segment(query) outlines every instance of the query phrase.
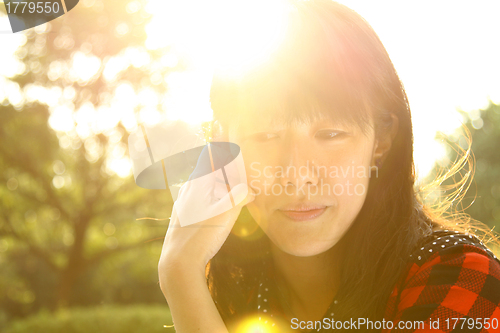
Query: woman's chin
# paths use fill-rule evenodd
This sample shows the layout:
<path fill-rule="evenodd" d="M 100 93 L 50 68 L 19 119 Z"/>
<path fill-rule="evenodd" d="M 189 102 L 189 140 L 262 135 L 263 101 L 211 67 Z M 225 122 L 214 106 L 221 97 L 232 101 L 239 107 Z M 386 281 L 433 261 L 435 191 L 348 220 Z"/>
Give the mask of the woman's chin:
<path fill-rule="evenodd" d="M 336 240 L 322 241 L 318 241 L 318 239 L 309 239 L 309 240 L 301 238 L 302 239 L 296 239 L 284 238 L 280 237 L 276 238 L 270 237 L 275 246 L 282 251 L 290 255 L 301 257 L 308 257 L 317 255 L 327 251 L 333 247 L 338 241 Z"/>

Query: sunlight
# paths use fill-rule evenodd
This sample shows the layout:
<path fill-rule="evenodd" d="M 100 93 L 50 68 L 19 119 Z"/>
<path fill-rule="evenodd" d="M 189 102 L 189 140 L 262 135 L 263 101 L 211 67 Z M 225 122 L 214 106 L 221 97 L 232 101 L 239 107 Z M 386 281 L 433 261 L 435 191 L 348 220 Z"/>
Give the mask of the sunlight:
<path fill-rule="evenodd" d="M 73 111 L 71 108 L 65 105 L 62 105 L 55 107 L 51 114 L 49 118 L 49 124 L 54 130 L 59 131 L 70 131 L 74 128 Z"/>
<path fill-rule="evenodd" d="M 232 1 L 223 1 L 220 8 L 215 11 L 215 22 L 219 23 L 214 27 L 213 35 L 218 37 L 212 43 L 214 52 L 212 61 L 215 67 L 237 75 L 241 71 L 249 70 L 267 59 L 274 49 L 278 47 L 284 36 L 287 25 L 285 4 L 281 1 L 267 1 L 248 1 L 244 2 Z"/>
<path fill-rule="evenodd" d="M 163 104 L 168 120 L 181 120 L 191 123 L 198 123 L 212 119 L 212 114 L 208 97 L 213 70 L 218 67 L 229 75 L 236 75 L 242 71 L 249 70 L 266 59 L 275 47 L 277 47 L 286 27 L 286 18 L 285 1 L 280 0 L 236 1 L 223 0 L 213 1 L 176 1 L 150 0 L 146 8 L 151 14 L 162 13 L 162 15 L 155 15 L 146 28 L 147 34 L 146 47 L 151 50 L 172 47 L 161 59 L 162 66 L 173 67 L 179 63 L 179 54 L 186 57 L 190 63 L 190 70 L 168 73 L 164 79 L 169 89 Z"/>
<path fill-rule="evenodd" d="M 276 319 L 269 316 L 264 316 L 256 317 L 258 316 L 253 316 L 245 319 L 240 322 L 237 326 L 235 332 L 240 333 L 274 333 L 278 332 L 277 327 L 273 324 L 267 323 Z"/>
<path fill-rule="evenodd" d="M 212 117 L 212 111 L 209 102 L 209 93 L 212 75 L 211 71 L 193 70 L 181 72 L 175 72 L 168 74 L 165 78 L 165 82 L 169 88 L 163 102 L 163 107 L 166 111 L 166 117 L 170 120 L 182 120 L 191 124 L 198 124 L 204 121 L 209 121 Z"/>
<path fill-rule="evenodd" d="M 83 140 L 87 139 L 89 137 L 93 134 L 91 130 L 91 123 L 95 120 L 96 116 L 96 112 L 93 103 L 87 102 L 81 106 L 74 114 L 74 118 L 77 124 L 76 131 L 79 137 Z"/>
<path fill-rule="evenodd" d="M 212 113 L 208 99 L 211 75 L 216 67 L 232 74 L 250 70 L 267 59 L 279 43 L 288 25 L 286 0 L 225 0 L 203 1 L 148 0 L 145 10 L 153 15 L 146 27 L 147 38 L 143 46 L 130 46 L 110 59 L 100 59 L 92 54 L 75 50 L 69 63 L 54 59 L 47 70 L 48 78 L 52 81 L 67 79 L 83 84 L 90 82 L 102 71 L 104 79 L 118 88 L 112 101 L 107 101 L 95 116 L 104 116 L 102 125 L 97 125 L 95 120 L 82 122 L 69 116 L 64 94 L 60 87 L 49 85 L 43 88 L 28 85 L 23 92 L 18 84 L 9 80 L 27 71 L 23 60 L 26 54 L 18 51 L 28 41 L 25 33 L 1 35 L 0 62 L 0 103 L 9 103 L 20 110 L 26 102 L 40 101 L 58 112 L 51 114 L 49 124 L 54 130 L 73 129 L 83 138 L 107 129 L 121 121 L 127 130 L 134 131 L 139 121 L 151 124 L 165 119 L 172 120 L 179 119 L 195 124 L 211 119 Z M 488 99 L 500 104 L 500 64 L 497 60 L 500 48 L 497 38 L 496 13 L 500 12 L 500 2 L 478 1 L 472 6 L 452 1 L 435 2 L 423 0 L 417 4 L 395 0 L 337 0 L 358 12 L 373 26 L 387 50 L 405 87 L 410 102 L 414 132 L 414 154 L 419 177 L 424 177 L 431 169 L 435 161 L 442 159 L 444 152 L 442 144 L 433 138 L 437 132 L 451 133 L 461 125 L 462 118 L 456 113 L 458 108 L 470 113 L 487 105 Z M 153 72 L 151 78 L 154 85 L 166 85 L 166 96 L 154 96 L 148 89 L 135 91 L 125 86 L 130 84 L 115 81 L 129 66 L 144 68 L 154 63 L 148 51 L 161 52 L 158 65 L 171 70 L 166 74 Z M 64 33 L 54 40 L 56 47 L 70 50 L 75 42 Z M 136 13 L 141 7 L 141 2 L 134 0 L 126 4 L 127 13 Z M 82 6 L 102 10 L 103 4 L 89 0 L 82 2 Z M 9 19 L 5 16 L 1 16 L 0 29 L 9 30 Z M 471 123 L 475 129 L 483 128 L 484 122 L 480 116 Z M 50 28 L 48 24 L 35 28 L 36 33 L 43 33 Z M 124 31 L 124 26 L 117 30 Z"/>
<path fill-rule="evenodd" d="M 414 156 L 419 178 L 423 178 L 431 171 L 433 164 L 446 156 L 443 144 L 433 138 L 438 131 L 449 135 L 461 126 L 463 120 L 457 109 L 468 112 L 487 107 L 489 98 L 496 103 L 500 103 L 500 64 L 497 59 L 500 51 L 500 45 L 497 41 L 498 30 L 496 14 L 500 11 L 500 2 L 488 1 L 477 1 L 473 5 L 449 0 L 437 2 L 425 0 L 415 3 L 393 0 L 372 1 L 368 0 L 337 0 L 361 14 L 372 26 L 379 36 L 387 50 L 405 87 L 411 107 L 414 133 Z M 475 126 L 481 126 L 481 120 L 477 119 Z M 389 12 L 398 14 L 388 16 Z"/>
<path fill-rule="evenodd" d="M 404 84 L 411 105 L 414 134 L 414 154 L 419 178 L 425 177 L 436 162 L 446 157 L 444 145 L 434 137 L 438 131 L 449 135 L 461 126 L 463 120 L 456 108 L 469 112 L 487 106 L 489 97 L 494 102 L 500 101 L 500 65 L 494 58 L 498 55 L 499 45 L 493 42 L 496 29 L 494 13 L 500 11 L 500 3 L 478 2 L 473 7 L 446 0 L 437 4 L 428 0 L 417 5 L 394 0 L 385 0 L 377 2 L 365 0 L 338 0 L 360 13 L 372 25 L 387 49 Z M 279 1 L 217 1 L 213 2 L 189 1 L 178 2 L 174 1 L 150 0 L 147 9 L 154 16 L 147 28 L 148 36 L 146 47 L 152 50 L 170 46 L 172 51 L 161 61 L 164 66 L 176 65 L 177 55 L 187 55 L 195 67 L 210 69 L 215 67 L 227 69 L 228 73 L 248 70 L 266 58 L 279 43 L 279 39 L 287 24 L 283 2 Z M 175 88 L 197 81 L 194 77 L 188 78 L 182 73 L 169 75 L 165 80 L 169 86 L 167 118 L 183 118 L 191 122 L 201 121 L 200 117 L 209 117 L 208 112 L 201 112 L 206 94 L 199 90 Z M 480 129 L 483 121 L 479 117 L 473 125 Z M 388 17 L 388 11 L 399 13 Z M 427 10 L 432 5 L 433 11 Z"/>
<path fill-rule="evenodd" d="M 139 117 L 141 121 L 141 123 L 143 123 L 150 126 L 157 124 L 160 120 L 161 119 L 161 115 L 159 111 L 156 108 L 152 107 L 144 107 L 146 108 L 142 108 L 139 114 Z"/>
<path fill-rule="evenodd" d="M 0 103 L 2 103 L 6 100 L 12 105 L 17 108 L 21 108 L 24 102 L 24 97 L 21 91 L 19 84 L 16 82 L 11 81 L 7 79 L 0 77 Z"/>
<path fill-rule="evenodd" d="M 88 56 L 82 52 L 78 51 L 73 54 L 71 70 L 70 74 L 72 78 L 76 81 L 83 83 L 90 81 L 98 72 L 100 68 L 101 64 L 100 58 L 93 56 Z"/>
<path fill-rule="evenodd" d="M 93 129 L 94 133 L 100 133 L 115 128 L 120 120 L 120 109 L 115 107 L 99 106 L 97 110 L 96 118 L 93 124 L 94 125 Z"/>
<path fill-rule="evenodd" d="M 210 66 L 215 66 L 231 70 L 248 69 L 264 60 L 277 45 L 282 37 L 286 27 L 286 18 L 285 1 L 275 0 L 238 1 L 230 0 L 204 1 L 178 1 L 150 0 L 146 8 L 154 16 L 146 28 L 148 36 L 145 47 L 152 50 L 167 46 L 174 46 L 179 49 L 186 51 L 193 62 Z"/>
<path fill-rule="evenodd" d="M 115 80 L 119 73 L 123 71 L 128 68 L 129 64 L 129 61 L 122 55 L 116 55 L 118 56 L 111 57 L 106 61 L 103 72 L 103 75 L 106 80 L 110 82 Z"/>
<path fill-rule="evenodd" d="M 378 2 L 357 0 L 338 0 L 358 12 L 370 22 L 386 47 L 404 84 L 411 105 L 414 134 L 414 155 L 419 178 L 424 178 L 431 170 L 435 162 L 445 158 L 444 144 L 434 139 L 437 131 L 450 134 L 461 126 L 463 118 L 456 112 L 457 107 L 468 112 L 487 106 L 488 98 L 498 102 L 500 98 L 500 67 L 494 58 L 498 53 L 498 43 L 492 43 L 495 29 L 494 8 L 500 4 L 478 2 L 473 8 L 446 0 L 436 5 L 427 0 L 428 7 L 394 0 L 386 0 Z M 278 44 L 287 24 L 283 1 L 219 1 L 211 2 L 150 0 L 147 9 L 154 16 L 147 28 L 148 36 L 146 47 L 152 50 L 170 46 L 172 50 L 161 60 L 164 66 L 176 66 L 178 55 L 187 55 L 195 67 L 211 70 L 216 66 L 234 74 L 251 69 L 266 58 Z M 194 90 L 189 83 L 198 82 L 192 73 L 174 73 L 164 79 L 170 89 L 165 103 L 168 118 L 199 122 L 210 117 L 208 109 L 203 102 L 208 95 L 202 91 L 210 86 Z M 482 120 L 477 118 L 473 126 L 479 129 L 482 125 Z M 389 10 L 400 14 L 388 17 Z M 427 11 L 432 4 L 434 11 Z"/>
<path fill-rule="evenodd" d="M 111 159 L 111 160 L 107 166 L 108 166 L 108 168 L 114 172 L 119 176 L 123 178 L 127 177 L 132 174 L 131 173 L 132 169 L 131 162 L 129 158 L 123 157 L 124 158 L 115 159 Z"/>
<path fill-rule="evenodd" d="M 24 72 L 25 66 L 23 62 L 17 57 L 13 56 L 15 52 L 18 48 L 26 43 L 28 39 L 25 34 L 1 34 L 0 60 L 2 65 L 0 67 L 0 78 L 5 77 L 10 78 L 20 74 Z M 9 20 L 7 16 L 0 16 L 0 31 L 6 31 L 10 30 Z"/>

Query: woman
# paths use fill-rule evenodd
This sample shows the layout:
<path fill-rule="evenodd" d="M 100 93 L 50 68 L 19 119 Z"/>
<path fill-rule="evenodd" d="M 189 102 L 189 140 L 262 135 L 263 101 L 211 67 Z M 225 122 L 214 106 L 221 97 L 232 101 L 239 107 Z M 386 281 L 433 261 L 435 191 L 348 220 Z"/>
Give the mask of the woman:
<path fill-rule="evenodd" d="M 294 2 L 287 37 L 266 63 L 241 77 L 214 76 L 210 95 L 215 121 L 212 136 L 215 141 L 228 141 L 240 145 L 248 177 L 248 195 L 238 206 L 191 228 L 179 228 L 174 209 L 159 263 L 160 286 L 169 304 L 177 332 L 203 332 L 254 331 L 241 325 L 256 324 L 273 332 L 357 329 L 364 331 L 416 330 L 442 332 L 464 329 L 493 332 L 500 328 L 500 262 L 470 231 L 470 226 L 461 219 L 445 219 L 423 204 L 415 187 L 410 109 L 404 90 L 386 50 L 373 30 L 358 14 L 344 6 L 328 0 Z M 181 194 L 189 199 L 189 188 Z"/>

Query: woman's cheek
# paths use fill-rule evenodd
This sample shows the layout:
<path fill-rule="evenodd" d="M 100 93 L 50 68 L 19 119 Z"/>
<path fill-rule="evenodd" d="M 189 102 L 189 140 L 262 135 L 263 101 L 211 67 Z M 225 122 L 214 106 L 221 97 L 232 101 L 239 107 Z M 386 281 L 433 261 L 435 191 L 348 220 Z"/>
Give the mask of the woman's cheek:
<path fill-rule="evenodd" d="M 270 193 L 270 189 L 272 185 L 275 181 L 275 173 L 273 172 L 274 168 L 267 163 L 259 161 L 254 161 L 249 163 L 246 167 L 247 173 L 247 180 L 248 184 L 256 193 L 256 195 Z"/>
<path fill-rule="evenodd" d="M 362 165 L 354 167 L 354 172 L 352 171 L 341 176 L 335 182 L 335 188 L 333 192 L 337 199 L 339 204 L 339 207 L 344 210 L 346 214 L 353 218 L 358 214 L 365 201 L 368 189 L 369 181 L 369 169 L 365 170 L 369 166 Z"/>

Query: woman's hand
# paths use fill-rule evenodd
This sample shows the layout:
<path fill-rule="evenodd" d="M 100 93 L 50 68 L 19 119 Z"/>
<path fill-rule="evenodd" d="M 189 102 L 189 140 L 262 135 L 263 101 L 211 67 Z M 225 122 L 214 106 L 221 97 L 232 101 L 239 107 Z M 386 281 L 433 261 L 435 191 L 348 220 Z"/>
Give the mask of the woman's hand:
<path fill-rule="evenodd" d="M 207 146 L 200 156 L 197 165 L 188 182 L 181 187 L 178 197 L 174 204 L 169 226 L 165 237 L 158 267 L 160 287 L 169 305 L 176 331 L 180 333 L 202 332 L 213 333 L 227 333 L 227 330 L 208 289 L 205 274 L 206 265 L 220 249 L 228 236 L 243 206 L 254 200 L 254 193 L 247 184 L 241 154 L 227 163 L 222 163 L 223 167 L 214 171 L 214 165 L 212 158 L 221 156 L 215 147 Z"/>
<path fill-rule="evenodd" d="M 197 183 L 187 182 L 181 189 L 177 200 L 174 205 L 170 222 L 164 241 L 159 263 L 160 287 L 171 271 L 175 275 L 178 269 L 187 269 L 201 272 L 204 274 L 207 263 L 217 253 L 228 236 L 243 206 L 253 201 L 255 194 L 247 184 L 238 184 L 229 192 L 221 190 L 221 186 L 226 189 L 225 183 L 217 182 L 216 172 L 204 177 L 203 181 Z M 213 216 L 205 220 L 198 222 L 203 216 Z M 234 207 L 231 203 L 237 203 Z M 212 215 L 224 211 L 218 215 Z"/>
<path fill-rule="evenodd" d="M 229 234 L 243 206 L 254 200 L 254 192 L 244 183 L 237 185 L 229 192 L 217 188 L 217 180 L 214 173 L 199 184 L 193 185 L 191 181 L 186 183 L 181 189 L 177 200 L 174 205 L 170 222 L 165 238 L 159 263 L 159 277 L 160 287 L 169 305 L 176 332 L 183 333 L 205 332 L 210 333 L 224 333 L 228 332 L 208 289 L 205 276 L 205 269 L 208 262 L 219 250 Z M 199 222 L 199 218 L 205 216 L 213 216 L 205 220 Z M 179 219 L 184 219 L 182 227 Z M 233 202 L 238 204 L 233 206 Z"/>

